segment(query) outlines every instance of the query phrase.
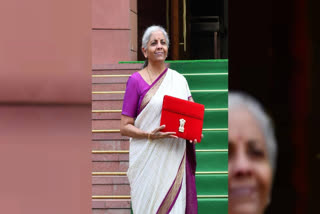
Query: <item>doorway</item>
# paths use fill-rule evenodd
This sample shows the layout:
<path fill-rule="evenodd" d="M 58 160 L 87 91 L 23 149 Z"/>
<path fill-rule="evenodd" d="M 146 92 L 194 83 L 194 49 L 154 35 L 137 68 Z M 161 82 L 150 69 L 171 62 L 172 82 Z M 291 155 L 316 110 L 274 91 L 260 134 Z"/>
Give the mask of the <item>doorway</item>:
<path fill-rule="evenodd" d="M 228 0 L 164 0 L 160 1 L 138 0 L 138 47 L 141 47 L 141 38 L 145 29 L 149 26 L 154 24 L 163 26 L 168 32 L 170 39 L 170 46 L 168 60 L 186 60 L 209 59 L 224 59 L 228 58 L 228 43 L 227 25 L 228 19 L 227 8 Z M 138 60 L 144 60 L 142 53 L 138 50 Z"/>

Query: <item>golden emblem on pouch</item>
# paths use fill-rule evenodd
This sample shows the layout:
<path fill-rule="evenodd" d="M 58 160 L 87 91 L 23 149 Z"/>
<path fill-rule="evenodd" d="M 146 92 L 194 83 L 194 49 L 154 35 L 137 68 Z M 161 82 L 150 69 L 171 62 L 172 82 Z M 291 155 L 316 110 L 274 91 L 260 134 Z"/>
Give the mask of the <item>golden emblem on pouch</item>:
<path fill-rule="evenodd" d="M 187 121 L 183 119 L 179 119 L 180 124 L 179 128 L 179 132 L 184 132 L 184 126 L 186 122 Z"/>

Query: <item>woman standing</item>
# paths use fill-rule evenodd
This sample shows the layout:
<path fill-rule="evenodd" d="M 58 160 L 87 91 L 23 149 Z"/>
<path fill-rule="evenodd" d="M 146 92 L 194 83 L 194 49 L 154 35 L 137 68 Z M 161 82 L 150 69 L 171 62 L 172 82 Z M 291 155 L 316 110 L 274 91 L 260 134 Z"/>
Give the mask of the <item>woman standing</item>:
<path fill-rule="evenodd" d="M 128 80 L 123 104 L 120 130 L 122 135 L 130 137 L 129 168 L 127 174 L 129 179 L 131 190 L 131 199 L 133 212 L 138 214 L 143 213 L 197 213 L 197 198 L 195 186 L 195 151 L 194 144 L 186 143 L 186 140 L 176 137 L 174 132 L 163 132 L 161 131 L 166 125 L 160 126 L 160 121 L 162 105 L 164 95 L 168 95 L 193 102 L 187 81 L 182 75 L 172 69 L 166 68 L 165 61 L 168 53 L 169 41 L 166 31 L 161 26 L 150 26 L 145 32 L 142 39 L 142 51 L 146 59 L 146 62 L 142 70 L 131 75 Z"/>

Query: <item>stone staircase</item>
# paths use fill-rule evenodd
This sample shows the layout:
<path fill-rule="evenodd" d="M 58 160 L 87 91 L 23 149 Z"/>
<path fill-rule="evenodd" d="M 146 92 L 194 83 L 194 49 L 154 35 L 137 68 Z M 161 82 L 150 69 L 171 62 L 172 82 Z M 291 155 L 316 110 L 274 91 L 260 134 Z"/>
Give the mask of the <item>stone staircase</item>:
<path fill-rule="evenodd" d="M 93 131 L 92 160 L 92 204 L 93 214 L 103 214 L 107 213 L 114 214 L 128 214 L 131 212 L 130 207 L 130 188 L 126 173 L 128 166 L 128 157 L 129 143 L 128 138 L 120 135 L 119 130 L 122 103 L 124 94 L 119 92 L 125 90 L 127 80 L 130 75 L 141 68 L 141 64 L 113 64 L 111 65 L 102 65 L 93 67 L 92 88 L 92 127 Z"/>
<path fill-rule="evenodd" d="M 93 68 L 92 89 L 92 129 L 93 134 L 92 159 L 93 168 L 92 179 L 92 206 L 94 214 L 107 213 L 123 214 L 130 213 L 130 189 L 126 173 L 128 166 L 128 155 L 129 145 L 128 138 L 120 135 L 119 130 L 122 101 L 125 89 L 127 79 L 132 73 L 138 71 L 143 65 L 139 63 L 127 63 L 122 64 L 97 66 Z M 196 146 L 197 160 L 196 180 L 199 208 L 199 213 L 210 213 L 214 210 L 215 213 L 227 213 L 228 201 L 227 185 L 228 169 L 228 140 L 227 91 L 228 85 L 227 60 L 202 60 L 198 61 L 171 61 L 169 67 L 179 72 L 185 76 L 188 81 L 194 100 L 205 105 L 205 116 L 203 130 L 204 138 L 202 142 Z"/>

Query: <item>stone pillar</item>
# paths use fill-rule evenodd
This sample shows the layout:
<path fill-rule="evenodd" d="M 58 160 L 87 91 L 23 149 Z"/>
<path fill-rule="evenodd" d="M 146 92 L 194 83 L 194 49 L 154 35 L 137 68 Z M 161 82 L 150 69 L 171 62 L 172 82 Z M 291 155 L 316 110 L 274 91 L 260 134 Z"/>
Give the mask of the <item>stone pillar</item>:
<path fill-rule="evenodd" d="M 120 61 L 129 61 L 137 59 L 137 0 L 93 0 L 92 3 L 92 65 L 111 64 L 117 63 Z"/>

